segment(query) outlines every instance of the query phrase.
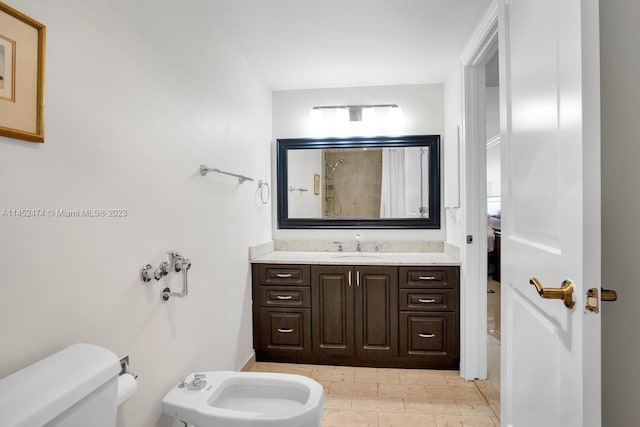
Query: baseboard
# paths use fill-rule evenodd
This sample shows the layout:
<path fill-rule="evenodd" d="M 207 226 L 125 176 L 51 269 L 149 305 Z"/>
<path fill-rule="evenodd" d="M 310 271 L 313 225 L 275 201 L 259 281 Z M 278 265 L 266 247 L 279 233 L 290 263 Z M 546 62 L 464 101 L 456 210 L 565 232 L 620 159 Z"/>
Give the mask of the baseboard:
<path fill-rule="evenodd" d="M 255 353 L 252 353 L 251 357 L 246 362 L 241 369 L 242 372 L 246 372 L 251 370 L 251 368 L 255 365 L 256 361 Z"/>

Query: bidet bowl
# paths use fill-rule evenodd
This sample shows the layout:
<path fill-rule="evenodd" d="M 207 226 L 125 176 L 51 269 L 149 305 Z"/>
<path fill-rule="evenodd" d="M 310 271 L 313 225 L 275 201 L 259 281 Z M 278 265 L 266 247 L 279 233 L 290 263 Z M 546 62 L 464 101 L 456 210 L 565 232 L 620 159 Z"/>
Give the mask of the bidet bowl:
<path fill-rule="evenodd" d="M 193 424 L 197 427 L 256 427 L 260 426 L 279 427 L 318 427 L 321 423 L 324 395 L 322 386 L 309 378 L 297 375 L 272 373 L 232 372 L 206 372 L 207 385 L 202 390 L 174 387 L 165 397 L 162 402 L 164 412 L 180 420 Z"/>

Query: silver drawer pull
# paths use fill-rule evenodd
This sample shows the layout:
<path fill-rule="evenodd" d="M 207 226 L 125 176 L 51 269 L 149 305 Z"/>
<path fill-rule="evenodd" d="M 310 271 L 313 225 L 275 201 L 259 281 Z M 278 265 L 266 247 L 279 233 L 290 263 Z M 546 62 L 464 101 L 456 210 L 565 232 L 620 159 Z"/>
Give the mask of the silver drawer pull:
<path fill-rule="evenodd" d="M 419 299 L 417 300 L 421 303 L 433 303 L 437 300 L 433 299 Z"/>
<path fill-rule="evenodd" d="M 292 274 L 290 273 L 282 274 L 284 273 L 278 273 L 275 275 L 279 278 L 291 278 L 292 276 Z"/>
<path fill-rule="evenodd" d="M 279 300 L 288 300 L 292 299 L 292 296 L 291 295 L 285 296 L 281 295 L 278 295 L 275 297 Z"/>
<path fill-rule="evenodd" d="M 434 276 L 419 276 L 418 279 L 421 280 L 434 280 L 437 278 Z"/>
<path fill-rule="evenodd" d="M 289 333 L 293 332 L 293 329 L 284 329 L 280 328 L 279 327 L 278 332 L 283 333 Z"/>
<path fill-rule="evenodd" d="M 435 334 L 419 334 L 419 337 L 424 338 L 431 338 L 435 337 Z"/>

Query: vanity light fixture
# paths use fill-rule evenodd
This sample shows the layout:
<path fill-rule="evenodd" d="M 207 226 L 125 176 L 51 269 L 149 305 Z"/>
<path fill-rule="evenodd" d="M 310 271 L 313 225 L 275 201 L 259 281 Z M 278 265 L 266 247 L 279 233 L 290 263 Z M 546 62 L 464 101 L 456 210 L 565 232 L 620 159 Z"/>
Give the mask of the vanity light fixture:
<path fill-rule="evenodd" d="M 384 108 L 389 110 L 389 115 L 397 115 L 400 111 L 400 107 L 396 104 L 366 104 L 364 105 L 345 105 L 323 106 L 314 106 L 311 111 L 311 118 L 317 120 L 322 117 L 322 110 L 335 110 L 336 118 L 337 122 L 343 122 L 347 121 L 354 122 L 358 122 L 363 121 L 363 119 L 367 120 L 375 114 L 375 109 L 380 109 Z"/>

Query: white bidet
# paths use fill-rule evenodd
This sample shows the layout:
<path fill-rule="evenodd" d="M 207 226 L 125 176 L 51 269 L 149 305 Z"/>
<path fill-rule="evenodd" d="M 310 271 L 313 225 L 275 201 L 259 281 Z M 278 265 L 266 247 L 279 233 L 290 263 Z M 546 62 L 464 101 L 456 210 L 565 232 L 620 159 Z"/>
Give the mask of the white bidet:
<path fill-rule="evenodd" d="M 323 387 L 312 379 L 298 375 L 275 373 L 229 372 L 214 372 L 190 375 L 191 382 L 184 381 L 171 389 L 162 402 L 164 412 L 182 421 L 193 424 L 198 427 L 319 427 L 321 423 L 324 397 Z"/>

